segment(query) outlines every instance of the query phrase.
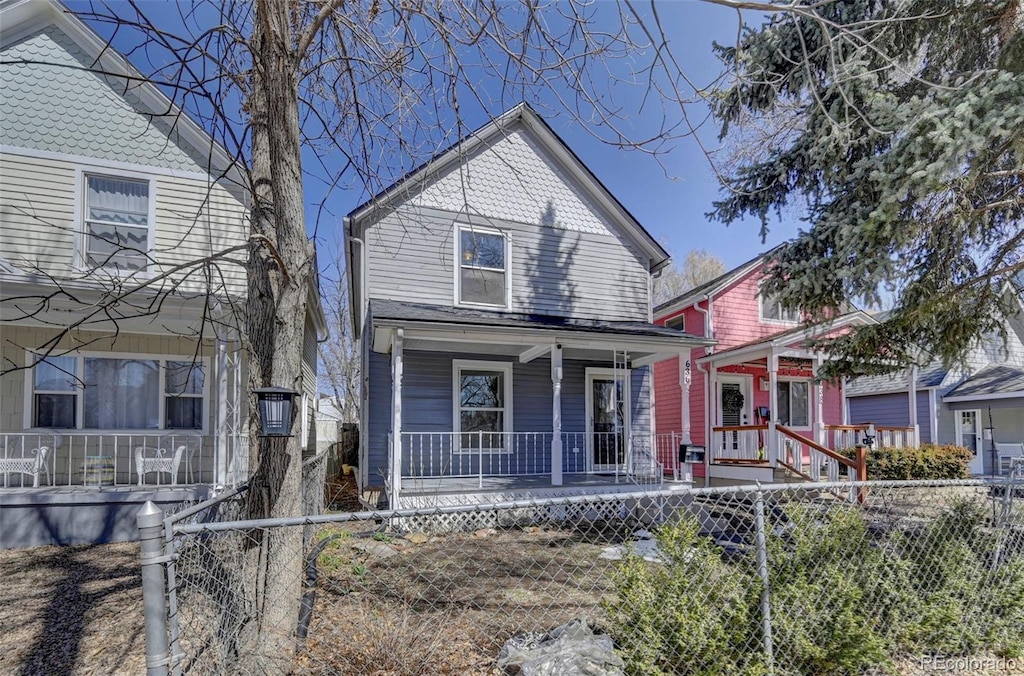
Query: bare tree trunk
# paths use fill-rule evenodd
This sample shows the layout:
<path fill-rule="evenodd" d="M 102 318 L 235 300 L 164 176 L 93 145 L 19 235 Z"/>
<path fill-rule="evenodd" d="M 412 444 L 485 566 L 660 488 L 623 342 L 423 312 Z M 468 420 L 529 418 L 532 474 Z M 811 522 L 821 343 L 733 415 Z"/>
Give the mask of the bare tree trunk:
<path fill-rule="evenodd" d="M 312 250 L 305 233 L 298 110 L 298 58 L 292 46 L 288 3 L 262 0 L 256 4 L 256 36 L 254 41 L 252 86 L 248 100 L 252 123 L 252 228 L 255 236 L 250 249 L 247 318 L 252 365 L 250 380 L 251 387 L 278 385 L 302 392 L 302 350 Z M 265 674 L 289 670 L 301 591 L 300 580 L 303 559 L 301 529 L 271 529 L 254 538 L 250 561 L 258 573 L 251 578 L 257 585 L 258 634 L 252 655 L 258 662 L 253 666 Z M 258 436 L 258 421 L 251 420 L 250 445 L 255 451 L 249 514 L 256 518 L 301 515 L 301 448 L 299 436 L 272 440 Z"/>

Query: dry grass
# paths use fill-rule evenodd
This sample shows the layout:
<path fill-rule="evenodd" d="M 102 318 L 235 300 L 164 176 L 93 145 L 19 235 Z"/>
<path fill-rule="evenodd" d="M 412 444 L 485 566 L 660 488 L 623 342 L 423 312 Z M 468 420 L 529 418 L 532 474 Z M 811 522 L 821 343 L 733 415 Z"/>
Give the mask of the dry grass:
<path fill-rule="evenodd" d="M 411 675 L 416 674 L 498 674 L 494 662 L 503 644 L 513 636 L 528 632 L 542 632 L 581 616 L 598 625 L 603 615 L 600 602 L 612 593 L 608 574 L 615 563 L 597 558 L 607 543 L 595 544 L 593 534 L 568 531 L 525 531 L 514 529 L 480 537 L 470 534 L 440 536 L 418 546 L 396 539 L 399 555 L 380 560 L 369 559 L 358 552 L 359 538 L 337 538 L 320 559 L 321 572 L 314 617 L 302 659 L 302 668 L 314 673 Z"/>
<path fill-rule="evenodd" d="M 139 549 L 135 542 L 107 545 L 68 547 L 43 547 L 0 551 L 0 674 L 132 674 L 145 672 L 145 657 Z"/>

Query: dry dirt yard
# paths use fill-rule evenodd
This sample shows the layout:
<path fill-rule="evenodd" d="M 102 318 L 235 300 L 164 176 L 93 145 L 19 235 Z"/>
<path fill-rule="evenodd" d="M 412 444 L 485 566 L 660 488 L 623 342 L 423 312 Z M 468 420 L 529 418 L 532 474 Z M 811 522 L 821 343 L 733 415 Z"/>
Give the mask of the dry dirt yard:
<path fill-rule="evenodd" d="M 0 551 L 0 674 L 39 675 L 66 674 L 139 674 L 145 672 L 145 653 L 138 543 L 69 547 L 44 547 Z"/>

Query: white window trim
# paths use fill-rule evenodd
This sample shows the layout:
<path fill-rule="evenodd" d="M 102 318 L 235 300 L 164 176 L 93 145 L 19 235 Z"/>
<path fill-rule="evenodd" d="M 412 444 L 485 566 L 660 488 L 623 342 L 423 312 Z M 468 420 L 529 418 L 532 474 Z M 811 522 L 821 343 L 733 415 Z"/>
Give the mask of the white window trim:
<path fill-rule="evenodd" d="M 150 174 L 114 170 L 99 166 L 80 165 L 75 167 L 74 208 L 74 254 L 73 266 L 75 271 L 79 273 L 105 274 L 116 277 L 146 276 L 154 274 L 153 263 L 149 262 L 146 266 L 138 270 L 121 270 L 105 267 L 91 268 L 87 262 L 86 221 L 87 194 L 86 185 L 87 177 L 91 175 L 148 183 L 148 233 L 146 254 L 151 257 L 155 248 L 156 216 L 156 197 L 158 185 L 156 177 Z"/>
<path fill-rule="evenodd" d="M 74 393 L 76 400 L 75 418 L 76 428 L 62 428 L 67 433 L 75 432 L 121 434 L 156 434 L 171 433 L 208 435 L 212 408 L 210 393 L 212 375 L 210 358 L 205 356 L 195 359 L 195 355 L 173 355 L 144 353 L 72 351 L 53 356 L 67 356 L 76 358 L 75 375 L 78 380 Z M 100 358 L 130 360 L 154 360 L 160 362 L 159 375 L 159 426 L 155 428 L 131 429 L 84 428 L 84 358 Z M 166 428 L 166 361 L 183 361 L 190 362 L 194 360 L 201 364 L 204 370 L 204 380 L 202 396 L 203 405 L 202 427 L 198 429 L 190 428 Z M 27 431 L 38 431 L 47 429 L 34 426 L 34 372 L 32 368 L 35 361 L 34 352 L 26 351 L 26 375 L 24 379 L 24 397 L 23 428 Z"/>
<path fill-rule="evenodd" d="M 979 454 L 983 453 L 984 449 L 984 436 L 983 429 L 980 427 L 982 419 L 981 415 L 982 411 L 979 409 L 961 409 L 955 411 L 955 437 L 957 445 L 963 446 L 963 432 L 961 422 L 961 415 L 965 413 L 974 413 L 976 429 L 975 434 L 977 440 L 978 448 L 974 450 Z"/>
<path fill-rule="evenodd" d="M 813 429 L 813 414 L 816 407 L 813 399 L 816 389 L 813 385 L 813 380 L 804 378 L 794 377 L 777 377 L 777 383 L 806 383 L 808 390 L 808 394 L 807 401 L 808 405 L 807 418 L 807 425 L 789 425 L 790 428 L 796 430 L 809 430 Z M 792 409 L 792 389 L 790 389 L 790 400 L 789 405 L 791 411 Z M 773 417 L 778 421 L 777 412 L 772 412 Z"/>
<path fill-rule="evenodd" d="M 479 449 L 461 449 L 461 371 L 465 369 L 497 371 L 504 372 L 504 396 L 505 400 L 503 433 L 507 435 L 511 434 L 513 429 L 512 418 L 513 414 L 512 405 L 513 388 L 512 384 L 513 362 L 496 361 L 466 360 L 452 359 L 452 370 L 453 435 L 452 452 L 458 454 L 480 454 Z M 487 450 L 483 452 L 488 455 L 503 454 L 510 454 L 512 444 L 508 444 L 504 450 Z"/>
<path fill-rule="evenodd" d="M 796 312 L 797 320 L 766 318 L 764 310 L 766 299 L 763 291 L 763 287 L 759 287 L 758 298 L 759 320 L 763 323 L 768 324 L 790 326 L 795 326 L 800 324 L 800 312 L 798 308 Z M 781 303 L 777 300 L 773 301 L 779 305 L 780 314 L 789 311 L 782 308 Z"/>
<path fill-rule="evenodd" d="M 681 313 L 671 317 L 664 320 L 664 326 L 667 328 L 676 328 L 670 326 L 668 324 L 677 322 L 682 325 L 676 330 L 682 331 L 686 331 L 685 324 L 685 313 Z"/>
<path fill-rule="evenodd" d="M 454 303 L 455 307 L 501 309 L 511 311 L 512 284 L 511 265 L 511 239 L 509 233 L 499 229 L 472 225 L 464 223 L 456 223 L 455 231 L 453 256 L 454 266 Z M 462 267 L 461 258 L 461 236 L 464 231 L 475 233 L 501 236 L 505 243 L 505 305 L 483 303 L 463 302 L 461 298 L 461 271 Z"/>

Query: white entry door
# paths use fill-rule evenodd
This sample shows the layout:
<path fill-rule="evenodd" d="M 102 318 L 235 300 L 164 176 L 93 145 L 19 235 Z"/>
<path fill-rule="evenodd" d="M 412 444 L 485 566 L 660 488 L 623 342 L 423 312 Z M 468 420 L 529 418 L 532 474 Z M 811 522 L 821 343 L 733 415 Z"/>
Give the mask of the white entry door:
<path fill-rule="evenodd" d="M 617 377 L 612 369 L 589 368 L 586 372 L 586 388 L 587 448 L 590 471 L 599 472 L 622 471 L 625 466 L 630 423 L 629 380 L 628 370 L 625 376 L 620 373 Z"/>
<path fill-rule="evenodd" d="M 740 426 L 750 424 L 752 405 L 751 378 L 719 375 L 718 380 L 717 407 L 716 426 Z M 743 442 L 744 435 L 737 432 L 732 432 L 720 437 L 725 445 L 725 450 L 738 450 Z"/>
<path fill-rule="evenodd" d="M 957 443 L 969 449 L 974 453 L 969 464 L 969 472 L 974 475 L 984 474 L 984 457 L 980 410 L 962 410 L 955 412 L 957 426 L 956 433 Z"/>

